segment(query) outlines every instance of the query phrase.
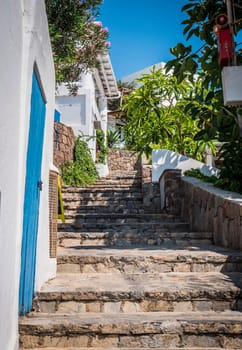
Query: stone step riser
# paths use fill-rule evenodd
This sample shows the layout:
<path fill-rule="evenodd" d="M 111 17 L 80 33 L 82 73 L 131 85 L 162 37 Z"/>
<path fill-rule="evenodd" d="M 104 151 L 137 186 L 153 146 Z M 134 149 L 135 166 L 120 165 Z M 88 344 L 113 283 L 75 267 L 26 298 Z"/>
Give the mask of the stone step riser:
<path fill-rule="evenodd" d="M 113 257 L 107 258 L 98 258 L 90 256 L 82 257 L 83 258 L 72 256 L 69 257 L 65 256 L 60 256 L 57 260 L 57 272 L 62 273 L 130 273 L 134 274 L 141 273 L 150 273 L 193 272 L 224 272 L 222 273 L 231 272 L 240 272 L 242 269 L 242 262 L 237 263 L 228 261 L 220 262 L 212 261 L 208 262 L 202 261 L 189 261 L 185 262 L 179 261 L 179 257 L 175 260 L 168 262 L 158 258 L 154 259 L 149 258 L 143 259 L 134 258 L 132 259 L 128 257 L 122 259 Z"/>
<path fill-rule="evenodd" d="M 186 247 L 190 245 L 205 244 L 212 244 L 212 237 L 211 233 L 207 233 L 187 232 L 181 229 L 180 232 L 177 230 L 168 230 L 164 228 L 159 229 L 150 227 L 144 227 L 137 230 L 126 230 L 123 232 L 117 230 L 108 232 L 101 232 L 96 231 L 92 232 L 84 231 L 86 232 L 73 233 L 70 227 L 70 232 L 59 232 L 58 237 L 59 245 L 68 247 L 69 246 L 112 246 L 116 245 L 121 247 L 124 246 L 141 245 L 148 244 L 146 245 L 164 246 L 164 248 L 172 248 L 176 249 L 180 243 L 180 247 Z"/>
<path fill-rule="evenodd" d="M 77 214 L 74 219 L 66 219 L 65 225 L 59 223 L 58 227 L 61 232 L 63 229 L 67 231 L 77 231 L 79 228 L 84 229 L 89 229 L 99 231 L 107 231 L 110 229 L 117 231 L 127 231 L 138 232 L 150 230 L 157 233 L 165 231 L 171 232 L 178 231 L 189 231 L 189 225 L 185 223 L 180 222 L 173 222 L 162 223 L 158 221 L 156 222 L 148 222 L 141 219 L 135 223 L 135 219 L 130 218 L 119 218 L 115 219 L 111 217 L 111 215 L 105 218 L 101 215 L 97 215 L 93 217 L 83 214 Z"/>
<path fill-rule="evenodd" d="M 105 240 L 84 240 L 80 241 L 79 239 L 72 239 L 74 238 L 66 239 L 64 238 L 58 239 L 58 245 L 64 247 L 75 247 L 73 246 L 90 247 L 100 246 L 106 247 L 110 246 L 110 247 L 114 246 L 123 247 L 131 247 L 137 245 L 148 245 L 152 246 L 153 245 L 163 247 L 163 245 L 166 249 L 167 245 L 170 248 L 176 249 L 176 246 L 185 247 L 183 248 L 193 245 L 195 246 L 199 244 L 202 245 L 212 245 L 212 239 L 180 239 L 182 240 L 176 239 L 177 240 L 167 238 L 163 239 L 150 237 L 152 238 L 140 239 L 118 239 L 109 241 Z"/>
<path fill-rule="evenodd" d="M 82 327 L 66 323 L 56 329 L 53 325 L 51 329 L 36 330 L 31 327 L 27 328 L 20 325 L 20 346 L 27 349 L 34 347 L 38 347 L 41 343 L 41 348 L 52 347 L 57 348 L 75 347 L 78 349 L 85 347 L 92 348 L 99 347 L 112 349 L 125 347 L 130 348 L 134 347 L 139 348 L 163 348 L 167 349 L 174 348 L 191 348 L 198 347 L 206 349 L 213 347 L 235 349 L 241 349 L 242 345 L 241 324 L 234 322 L 230 325 L 224 325 L 223 321 L 212 324 L 209 322 L 205 323 L 197 322 L 193 323 L 189 322 L 177 322 L 173 324 L 168 321 L 161 325 L 159 321 L 154 325 L 147 323 L 132 325 L 128 322 L 120 327 L 116 327 L 112 325 L 97 325 L 90 330 L 90 326 L 87 324 Z"/>
<path fill-rule="evenodd" d="M 131 188 L 124 189 L 111 188 L 107 189 L 93 189 L 87 190 L 87 189 L 80 191 L 74 191 L 62 193 L 63 199 L 68 200 L 77 200 L 81 198 L 88 198 L 86 199 L 92 198 L 96 199 L 94 198 L 102 199 L 115 197 L 119 198 L 138 197 L 142 197 L 142 193 L 141 188 Z"/>
<path fill-rule="evenodd" d="M 88 215 L 89 214 L 93 212 L 89 211 L 93 209 L 92 208 L 98 209 L 101 211 L 103 209 L 110 209 L 115 208 L 119 209 L 119 207 L 126 209 L 134 208 L 143 209 L 143 205 L 142 200 L 135 200 L 129 199 L 131 200 L 123 200 L 123 199 L 116 201 L 112 200 L 108 201 L 89 201 L 85 203 L 82 202 L 84 201 L 74 202 L 64 202 L 65 218 L 73 212 L 77 213 L 78 215 L 78 211 L 86 211 Z"/>
<path fill-rule="evenodd" d="M 95 195 L 97 196 L 80 196 L 76 195 L 63 198 L 66 204 L 73 203 L 73 205 L 79 205 L 77 204 L 88 205 L 89 203 L 93 203 L 97 202 L 97 204 L 120 203 L 118 202 L 122 201 L 125 203 L 131 201 L 143 201 L 143 199 L 141 195 L 131 195 L 125 196 L 127 195 L 119 196 L 121 195 L 110 194 L 110 196 L 103 196 L 99 194 Z"/>
<path fill-rule="evenodd" d="M 107 206 L 106 207 L 100 206 L 101 207 L 95 206 L 89 206 L 88 208 L 84 207 L 76 209 L 70 210 L 65 210 L 65 219 L 68 220 L 74 220 L 80 216 L 78 215 L 87 215 L 91 213 L 96 214 L 101 216 L 103 214 L 116 214 L 114 213 L 121 214 L 143 214 L 148 212 L 143 209 L 142 205 L 139 205 L 130 203 L 130 204 L 127 208 L 127 205 Z"/>
<path fill-rule="evenodd" d="M 135 347 L 129 348 L 116 348 L 112 347 L 112 350 L 140 350 L 140 348 L 133 348 Z M 77 350 L 77 348 L 70 347 L 66 348 L 61 347 L 63 348 L 58 347 L 58 350 Z M 90 350 L 90 348 L 82 347 L 80 348 L 79 346 L 78 350 Z M 212 348 L 208 347 L 210 348 L 206 348 L 206 350 L 219 350 L 222 348 Z M 190 347 L 186 349 L 190 350 L 201 350 L 201 348 L 190 348 Z M 28 350 L 43 350 L 43 348 L 32 348 Z M 56 348 L 50 347 L 52 348 L 48 347 L 49 348 L 45 348 L 45 350 L 56 350 Z M 97 348 L 92 347 L 93 350 L 104 350 L 104 348 Z M 162 348 L 158 347 L 160 348 L 154 348 L 157 350 L 167 350 L 167 348 Z M 182 348 L 169 348 L 169 350 L 179 350 Z M 142 350 L 150 350 L 150 348 L 142 348 Z M 223 349 L 226 350 L 232 350 L 230 349 Z M 23 350 L 23 348 L 20 348 L 20 350 Z"/>
<path fill-rule="evenodd" d="M 68 313 L 66 314 L 75 313 L 102 313 L 106 314 L 113 313 L 125 313 L 150 312 L 201 312 L 199 311 L 208 312 L 218 312 L 232 310 L 242 311 L 242 300 L 235 297 L 227 300 L 224 297 L 222 301 L 216 298 L 212 299 L 206 298 L 194 300 L 167 300 L 156 298 L 158 299 L 152 300 L 143 298 L 142 300 L 131 300 L 133 299 L 121 300 L 120 298 L 116 298 L 116 300 L 112 300 L 108 294 L 103 296 L 104 301 L 99 298 L 92 300 L 76 301 L 77 296 L 70 297 L 63 294 L 60 298 L 61 300 L 56 300 L 49 297 L 47 301 L 40 296 L 40 300 L 34 302 L 33 309 L 35 312 L 50 313 Z M 77 299 L 81 299 L 81 295 L 79 294 Z"/>
<path fill-rule="evenodd" d="M 111 196 L 102 196 L 98 193 L 97 196 L 88 196 L 84 197 L 78 196 L 79 195 L 72 197 L 74 196 L 70 195 L 69 198 L 64 198 L 64 202 L 68 204 L 70 203 L 77 204 L 81 204 L 88 205 L 89 201 L 90 203 L 97 202 L 97 204 L 98 204 L 107 203 L 105 204 L 112 203 L 120 203 L 118 202 L 122 201 L 125 203 L 131 201 L 143 201 L 143 199 L 141 195 L 134 196 L 128 195 L 130 196 L 123 196 L 112 194 L 109 195 Z"/>
<path fill-rule="evenodd" d="M 98 347 L 102 349 L 110 349 L 126 347 L 131 350 L 134 346 L 140 350 L 147 347 L 150 343 L 149 349 L 160 349 L 160 347 L 166 350 L 176 347 L 176 349 L 184 348 L 188 350 L 197 346 L 200 350 L 204 349 L 208 350 L 212 347 L 216 347 L 219 349 L 227 347 L 229 350 L 234 349 L 242 349 L 242 341 L 241 336 L 235 337 L 229 334 L 208 334 L 200 334 L 191 335 L 187 334 L 154 334 L 144 335 L 139 337 L 135 335 L 116 334 L 112 335 L 100 334 L 93 334 L 75 335 L 69 336 L 67 331 L 67 335 L 60 336 L 56 335 L 50 336 L 39 336 L 35 335 L 25 336 L 20 336 L 20 341 L 21 349 L 29 349 L 33 346 L 37 347 L 41 343 L 41 349 L 49 347 L 54 347 L 54 349 L 73 347 L 77 350 L 82 350 L 83 347 L 90 349 Z M 223 343 L 227 345 L 221 347 Z"/>
<path fill-rule="evenodd" d="M 135 347 L 129 348 L 116 348 L 112 347 L 112 350 L 140 350 L 140 348 L 133 348 Z M 77 350 L 77 348 L 69 347 L 68 348 L 58 347 L 58 350 Z M 78 350 L 90 350 L 90 348 L 82 347 L 80 348 L 79 346 Z M 206 348 L 206 350 L 219 350 L 222 348 L 212 348 L 208 347 L 210 348 Z M 190 348 L 190 347 L 186 349 L 190 350 L 201 350 L 201 348 Z M 46 350 L 56 350 L 56 348 L 50 347 L 46 348 L 44 349 Z M 28 350 L 43 350 L 43 348 L 32 348 Z M 93 350 L 104 350 L 104 348 L 97 348 L 92 347 Z M 167 348 L 162 348 L 158 347 L 160 348 L 154 348 L 157 350 L 167 350 Z M 169 350 L 181 350 L 181 348 L 169 348 Z M 142 350 L 150 350 L 150 348 L 142 348 Z M 232 350 L 230 349 L 222 349 L 225 350 Z M 23 350 L 23 348 L 20 348 L 20 350 Z"/>
<path fill-rule="evenodd" d="M 114 190 L 127 189 L 132 189 L 136 188 L 139 189 L 143 186 L 141 180 L 130 180 L 132 181 L 126 180 L 128 181 L 124 181 L 102 182 L 98 183 L 84 187 L 62 187 L 62 193 L 79 192 L 86 192 L 94 190 L 106 189 L 108 190 L 113 188 Z"/>
<path fill-rule="evenodd" d="M 136 184 L 129 184 L 109 185 L 104 185 L 83 187 L 84 188 L 77 187 L 69 189 L 62 190 L 62 195 L 64 196 L 71 193 L 76 194 L 84 194 L 101 192 L 102 193 L 114 191 L 118 193 L 124 192 L 127 193 L 130 191 L 133 192 L 141 192 L 142 190 L 142 185 L 138 183 L 134 183 Z"/>

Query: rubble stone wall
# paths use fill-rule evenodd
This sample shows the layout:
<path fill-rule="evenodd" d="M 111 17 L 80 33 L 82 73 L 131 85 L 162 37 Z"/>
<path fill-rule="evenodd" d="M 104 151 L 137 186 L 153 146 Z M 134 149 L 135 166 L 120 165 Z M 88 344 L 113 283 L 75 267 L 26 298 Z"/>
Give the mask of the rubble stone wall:
<path fill-rule="evenodd" d="M 242 249 L 242 196 L 232 192 L 225 191 L 215 188 L 210 184 L 194 179 L 183 179 L 183 198 L 181 212 L 182 217 L 190 222 L 191 229 L 196 230 L 213 232 L 214 242 L 215 244 L 236 249 Z"/>
<path fill-rule="evenodd" d="M 148 165 L 142 165 L 142 182 L 143 200 L 143 204 L 146 210 L 147 211 L 158 212 L 156 213 L 161 212 L 161 204 L 160 193 L 159 184 L 157 183 L 152 183 L 152 166 Z"/>
<path fill-rule="evenodd" d="M 54 148 L 53 146 L 54 152 L 54 165 L 59 168 L 60 166 L 61 165 L 69 161 L 73 161 L 73 151 L 75 142 L 75 138 L 74 133 L 71 127 L 70 127 L 58 122 L 55 122 L 54 127 Z"/>
<path fill-rule="evenodd" d="M 122 150 L 110 149 L 108 155 L 108 164 L 109 170 L 110 172 L 119 171 L 131 171 L 135 170 L 140 171 L 141 169 L 141 160 L 138 159 L 138 154 L 131 151 L 126 150 Z"/>
<path fill-rule="evenodd" d="M 146 164 L 146 161 L 141 160 L 136 153 L 126 150 L 116 150 L 110 149 L 108 156 L 108 164 L 110 173 L 117 171 L 120 171 L 120 173 L 127 171 L 137 171 L 137 176 L 141 177 L 142 184 L 143 200 L 143 204 L 146 212 L 161 212 L 160 198 L 159 183 L 152 183 L 152 166 Z"/>
<path fill-rule="evenodd" d="M 164 181 L 164 195 L 165 201 L 164 210 L 169 213 L 179 213 L 182 219 L 189 222 L 191 231 L 209 232 L 213 232 L 213 239 L 215 244 L 234 249 L 242 249 L 242 195 L 232 192 L 222 190 L 214 187 L 213 185 L 194 178 L 184 177 L 180 177 L 178 174 L 174 175 L 174 171 L 168 171 L 161 176 L 160 183 Z"/>

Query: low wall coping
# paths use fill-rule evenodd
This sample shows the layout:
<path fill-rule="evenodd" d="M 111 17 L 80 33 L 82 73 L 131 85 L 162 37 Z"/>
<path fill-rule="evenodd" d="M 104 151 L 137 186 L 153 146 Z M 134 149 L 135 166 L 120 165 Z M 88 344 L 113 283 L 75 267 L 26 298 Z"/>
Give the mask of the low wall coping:
<path fill-rule="evenodd" d="M 242 195 L 238 194 L 238 193 L 221 189 L 216 187 L 211 183 L 205 182 L 199 179 L 191 177 L 186 176 L 182 176 L 181 178 L 182 180 L 202 189 L 207 192 L 211 193 L 224 199 L 228 200 L 241 206 L 242 206 Z"/>

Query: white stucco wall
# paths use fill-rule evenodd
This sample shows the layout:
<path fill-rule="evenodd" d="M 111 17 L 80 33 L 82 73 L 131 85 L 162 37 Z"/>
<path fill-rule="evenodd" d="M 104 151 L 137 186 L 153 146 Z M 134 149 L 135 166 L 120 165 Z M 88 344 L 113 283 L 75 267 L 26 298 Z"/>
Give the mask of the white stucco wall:
<path fill-rule="evenodd" d="M 81 134 L 91 137 L 88 141 L 88 145 L 91 151 L 93 159 L 96 160 L 96 143 L 95 136 L 94 121 L 98 121 L 101 123 L 101 127 L 106 135 L 107 129 L 107 101 L 102 88 L 98 83 L 99 91 L 98 95 L 99 97 L 97 100 L 95 92 L 96 88 L 93 76 L 91 73 L 86 73 L 81 75 L 78 85 L 78 92 L 76 96 L 71 96 L 68 90 L 64 84 L 58 87 L 56 98 L 56 105 L 61 114 L 60 121 L 64 124 L 72 127 L 75 135 L 77 136 Z"/>
<path fill-rule="evenodd" d="M 24 194 L 25 184 L 26 155 L 28 139 L 31 92 L 33 68 L 35 61 L 38 68 L 47 101 L 46 110 L 46 125 L 43 155 L 42 177 L 43 189 L 41 193 L 40 206 L 37 257 L 36 288 L 39 288 L 42 283 L 55 274 L 56 264 L 55 259 L 49 259 L 49 239 L 48 186 L 48 176 L 49 170 L 52 165 L 52 143 L 54 96 L 54 71 L 49 40 L 47 21 L 45 14 L 44 0 L 11 0 L 1 2 L 0 21 L 1 61 L 0 66 L 0 103 L 1 107 L 0 122 L 0 237 L 0 308 L 1 312 L 0 321 L 0 349 L 13 350 L 18 348 L 18 306 L 21 248 Z"/>
<path fill-rule="evenodd" d="M 203 163 L 193 159 L 180 154 L 178 154 L 169 150 L 162 149 L 160 150 L 152 150 L 152 182 L 158 182 L 160 177 L 164 171 L 164 170 L 169 169 L 181 169 L 183 174 L 185 170 L 192 169 L 192 168 L 196 169 L 200 169 L 203 174 L 209 176 L 218 174 L 219 170 Z"/>

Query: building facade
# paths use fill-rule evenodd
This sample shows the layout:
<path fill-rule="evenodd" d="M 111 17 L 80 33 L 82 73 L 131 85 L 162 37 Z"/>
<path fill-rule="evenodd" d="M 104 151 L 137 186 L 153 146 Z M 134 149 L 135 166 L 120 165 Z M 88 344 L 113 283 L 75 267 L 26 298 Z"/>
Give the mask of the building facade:
<path fill-rule="evenodd" d="M 54 70 L 44 0 L 12 0 L 1 3 L 0 20 L 1 53 L 0 76 L 0 101 L 1 105 L 0 128 L 0 245 L 1 252 L 0 257 L 0 306 L 1 310 L 0 323 L 0 348 L 6 350 L 13 350 L 18 349 L 18 314 L 29 308 L 27 299 L 37 291 L 46 280 L 55 275 L 56 267 L 56 259 L 49 256 L 49 173 L 52 168 L 53 128 L 55 81 Z M 28 270 L 29 276 L 25 276 Z"/>
<path fill-rule="evenodd" d="M 101 129 L 106 137 L 107 129 L 107 100 L 113 98 L 119 98 L 119 94 L 110 58 L 108 53 L 106 53 L 98 56 L 99 66 L 91 72 L 81 74 L 79 82 L 77 82 L 78 86 L 77 94 L 72 97 L 64 83 L 58 88 L 56 98 L 56 104 L 57 108 L 60 113 L 60 122 L 68 126 L 71 126 L 76 136 L 81 135 L 85 136 L 92 154 L 93 159 L 96 160 L 96 130 Z"/>

